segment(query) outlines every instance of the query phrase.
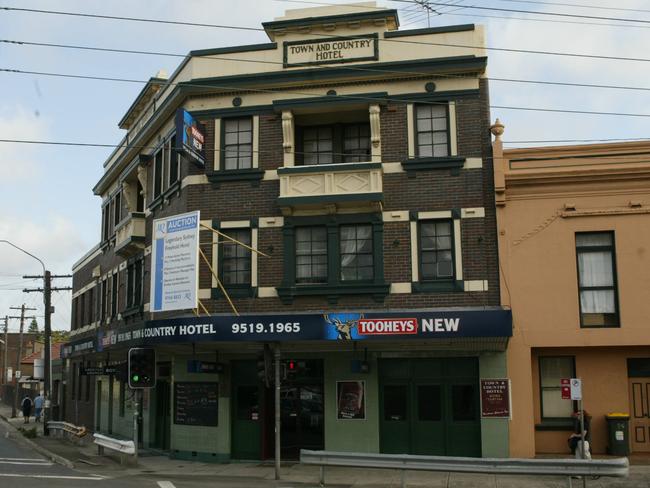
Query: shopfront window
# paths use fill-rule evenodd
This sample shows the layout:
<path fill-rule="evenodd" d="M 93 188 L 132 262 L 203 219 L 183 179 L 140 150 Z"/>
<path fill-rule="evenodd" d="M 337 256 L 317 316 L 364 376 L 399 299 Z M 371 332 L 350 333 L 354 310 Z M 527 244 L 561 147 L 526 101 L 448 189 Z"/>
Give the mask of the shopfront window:
<path fill-rule="evenodd" d="M 385 385 L 383 393 L 384 407 L 384 419 L 387 421 L 402 421 L 407 420 L 407 405 L 408 389 L 407 385 Z"/>

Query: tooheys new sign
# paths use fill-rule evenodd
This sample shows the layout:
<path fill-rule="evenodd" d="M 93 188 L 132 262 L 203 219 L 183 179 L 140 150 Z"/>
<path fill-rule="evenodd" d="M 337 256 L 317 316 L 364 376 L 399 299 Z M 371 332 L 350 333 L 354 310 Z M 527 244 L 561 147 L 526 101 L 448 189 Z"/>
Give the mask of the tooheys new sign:
<path fill-rule="evenodd" d="M 205 166 L 205 129 L 190 113 L 180 107 L 177 111 L 175 123 L 176 129 L 176 151 L 187 156 L 191 160 L 201 167 Z"/>
<path fill-rule="evenodd" d="M 99 332 L 98 342 L 100 349 L 120 345 L 212 341 L 234 342 L 241 341 L 309 341 L 338 340 L 400 340 L 469 337 L 510 337 L 512 333 L 511 311 L 495 308 L 475 310 L 411 311 L 397 312 L 292 314 L 193 317 L 148 321 L 146 325 L 130 329 L 124 328 L 114 331 Z"/>

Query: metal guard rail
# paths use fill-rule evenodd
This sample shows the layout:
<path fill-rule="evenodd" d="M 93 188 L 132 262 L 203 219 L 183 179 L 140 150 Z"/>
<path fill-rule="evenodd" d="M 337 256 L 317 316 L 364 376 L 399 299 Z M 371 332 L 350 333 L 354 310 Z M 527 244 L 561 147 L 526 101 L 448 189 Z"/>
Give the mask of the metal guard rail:
<path fill-rule="evenodd" d="M 87 433 L 87 429 L 84 427 L 78 427 L 73 424 L 65 422 L 59 421 L 47 421 L 47 428 L 50 430 L 57 430 L 69 433 L 77 437 L 84 437 Z"/>
<path fill-rule="evenodd" d="M 93 442 L 99 446 L 120 452 L 120 453 L 133 455 L 135 452 L 135 446 L 133 440 L 121 440 L 109 437 L 98 433 L 93 433 L 94 438 Z"/>
<path fill-rule="evenodd" d="M 506 458 L 481 458 L 402 455 L 300 450 L 300 463 L 321 466 L 320 483 L 324 486 L 324 466 L 390 469 L 402 470 L 402 486 L 405 486 L 404 472 L 410 470 L 514 475 L 548 475 L 569 477 L 569 487 L 571 476 L 588 476 L 627 477 L 629 473 L 629 463 L 627 458 L 600 459 L 596 460 L 568 459 L 528 459 Z"/>

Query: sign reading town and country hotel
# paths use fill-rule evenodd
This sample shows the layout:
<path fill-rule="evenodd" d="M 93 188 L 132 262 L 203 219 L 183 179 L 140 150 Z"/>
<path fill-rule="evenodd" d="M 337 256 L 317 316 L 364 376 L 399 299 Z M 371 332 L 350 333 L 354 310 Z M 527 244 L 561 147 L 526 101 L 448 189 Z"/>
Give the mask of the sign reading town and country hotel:
<path fill-rule="evenodd" d="M 378 60 L 378 36 L 374 34 L 349 37 L 338 37 L 305 41 L 296 41 L 284 42 L 284 67 L 291 67 L 318 64 L 325 64 L 372 60 Z"/>
<path fill-rule="evenodd" d="M 506 338 L 512 336 L 512 319 L 510 310 L 496 309 L 456 310 L 354 313 L 348 312 L 300 314 L 235 315 L 215 315 L 207 317 L 193 317 L 153 320 L 131 328 L 123 327 L 98 333 L 96 349 L 100 351 L 115 346 L 151 345 L 170 343 L 258 341 L 262 342 L 283 341 L 428 340 L 458 338 Z"/>
<path fill-rule="evenodd" d="M 188 213 L 154 220 L 153 225 L 152 261 L 150 308 L 152 312 L 192 309 L 196 308 L 198 303 L 198 258 L 200 211 Z"/>

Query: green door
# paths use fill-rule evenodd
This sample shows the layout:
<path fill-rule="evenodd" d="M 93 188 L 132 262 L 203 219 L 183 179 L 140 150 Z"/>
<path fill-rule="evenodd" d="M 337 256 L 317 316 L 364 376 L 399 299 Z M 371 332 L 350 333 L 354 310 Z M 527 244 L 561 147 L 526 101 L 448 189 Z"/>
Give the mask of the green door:
<path fill-rule="evenodd" d="M 480 423 L 478 412 L 478 365 L 475 358 L 440 358 L 442 359 L 382 360 L 379 365 L 380 387 L 380 449 L 382 453 L 399 453 L 428 455 L 481 456 Z"/>
<path fill-rule="evenodd" d="M 155 388 L 155 429 L 153 446 L 162 450 L 170 450 L 171 419 L 171 397 L 170 384 L 167 379 L 158 379 Z"/>
<path fill-rule="evenodd" d="M 232 459 L 253 460 L 261 460 L 261 450 L 262 436 L 260 406 L 261 393 L 259 381 L 257 375 L 256 361 L 237 361 L 232 363 L 232 406 L 231 455 Z"/>

